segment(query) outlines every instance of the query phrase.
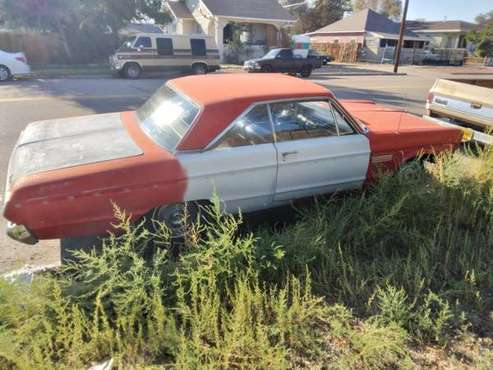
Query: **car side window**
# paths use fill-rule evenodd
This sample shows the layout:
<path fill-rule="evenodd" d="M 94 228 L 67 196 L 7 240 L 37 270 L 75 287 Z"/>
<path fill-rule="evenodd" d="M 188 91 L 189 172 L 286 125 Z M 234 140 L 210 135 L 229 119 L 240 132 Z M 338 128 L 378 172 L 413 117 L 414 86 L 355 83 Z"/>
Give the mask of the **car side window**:
<path fill-rule="evenodd" d="M 190 39 L 192 54 L 194 56 L 206 56 L 207 51 L 206 46 L 205 40 L 203 39 Z"/>
<path fill-rule="evenodd" d="M 293 58 L 293 54 L 291 50 L 284 49 L 279 52 L 279 58 L 284 59 L 288 59 Z"/>
<path fill-rule="evenodd" d="M 216 148 L 228 148 L 252 145 L 264 144 L 273 142 L 273 136 L 271 123 L 266 105 L 257 105 L 245 115 L 236 120 L 232 127 L 229 130 L 220 140 Z"/>
<path fill-rule="evenodd" d="M 173 40 L 170 38 L 157 38 L 156 41 L 157 46 L 158 54 L 162 56 L 167 56 L 172 55 L 174 54 L 173 45 Z"/>
<path fill-rule="evenodd" d="M 340 136 L 345 135 L 350 135 L 355 133 L 354 129 L 349 122 L 349 121 L 346 116 L 338 107 L 333 104 L 332 103 L 333 111 L 336 120 Z"/>
<path fill-rule="evenodd" d="M 152 44 L 151 39 L 150 37 L 139 37 L 136 42 L 134 46 L 136 48 L 152 48 Z"/>
<path fill-rule="evenodd" d="M 331 109 L 331 105 L 326 101 L 307 101 L 303 102 L 284 102 L 271 104 L 271 109 L 274 128 L 277 141 L 281 142 L 285 141 L 334 136 L 338 136 L 337 125 Z"/>

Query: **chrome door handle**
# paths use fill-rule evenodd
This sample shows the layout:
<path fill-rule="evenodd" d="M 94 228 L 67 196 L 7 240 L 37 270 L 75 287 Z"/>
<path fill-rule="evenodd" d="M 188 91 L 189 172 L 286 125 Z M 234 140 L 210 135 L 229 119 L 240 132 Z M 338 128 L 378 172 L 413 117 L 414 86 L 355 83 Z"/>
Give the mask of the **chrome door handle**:
<path fill-rule="evenodd" d="M 298 151 L 287 151 L 289 152 L 285 152 L 281 153 L 283 160 L 285 160 L 287 156 L 291 155 L 295 155 L 298 154 Z"/>
<path fill-rule="evenodd" d="M 478 103 L 471 103 L 471 107 L 474 109 L 480 109 L 482 108 L 482 104 Z"/>

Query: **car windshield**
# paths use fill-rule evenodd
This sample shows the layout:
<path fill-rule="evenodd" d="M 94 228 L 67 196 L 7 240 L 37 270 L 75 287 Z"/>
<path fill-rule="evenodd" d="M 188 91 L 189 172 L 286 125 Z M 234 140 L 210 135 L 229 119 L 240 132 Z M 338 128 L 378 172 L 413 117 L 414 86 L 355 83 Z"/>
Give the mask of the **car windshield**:
<path fill-rule="evenodd" d="M 176 92 L 168 86 L 164 85 L 140 108 L 137 111 L 137 116 L 140 122 L 140 126 L 145 133 L 154 141 L 162 147 L 171 151 L 175 149 L 190 127 L 200 110 L 199 106 L 180 94 Z"/>
<path fill-rule="evenodd" d="M 133 44 L 136 38 L 134 35 L 133 37 L 129 37 L 124 40 L 119 49 L 126 49 L 130 48 Z"/>
<path fill-rule="evenodd" d="M 268 53 L 263 56 L 263 59 L 270 59 L 275 58 L 281 49 L 273 49 L 268 52 Z"/>

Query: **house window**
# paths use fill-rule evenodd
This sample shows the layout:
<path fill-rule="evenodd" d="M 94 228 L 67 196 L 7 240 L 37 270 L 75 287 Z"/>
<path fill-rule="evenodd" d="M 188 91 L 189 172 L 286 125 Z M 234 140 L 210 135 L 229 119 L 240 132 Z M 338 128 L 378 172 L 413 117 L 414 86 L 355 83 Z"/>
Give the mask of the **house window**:
<path fill-rule="evenodd" d="M 156 39 L 158 54 L 162 56 L 169 56 L 174 54 L 172 38 L 158 38 Z"/>
<path fill-rule="evenodd" d="M 204 39 L 191 39 L 190 41 L 191 45 L 192 53 L 193 56 L 206 56 L 206 44 Z"/>
<path fill-rule="evenodd" d="M 380 39 L 380 47 L 396 47 L 397 45 L 397 40 L 389 39 Z"/>
<path fill-rule="evenodd" d="M 152 48 L 152 44 L 151 39 L 150 37 L 139 37 L 136 42 L 134 47 L 137 48 Z"/>

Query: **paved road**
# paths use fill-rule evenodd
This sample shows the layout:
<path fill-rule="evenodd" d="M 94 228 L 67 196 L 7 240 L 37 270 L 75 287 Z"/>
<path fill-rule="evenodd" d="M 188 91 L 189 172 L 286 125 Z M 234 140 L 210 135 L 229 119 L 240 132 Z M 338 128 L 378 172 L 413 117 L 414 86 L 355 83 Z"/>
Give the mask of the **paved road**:
<path fill-rule="evenodd" d="M 0 194 L 3 194 L 9 155 L 22 129 L 29 123 L 37 120 L 130 110 L 134 109 L 144 102 L 164 81 L 163 77 L 133 81 L 108 78 L 61 79 L 14 81 L 0 85 Z M 409 69 L 408 74 L 404 76 L 382 75 L 368 75 L 364 69 L 346 69 L 343 73 L 358 73 L 362 75 L 336 75 L 332 69 L 324 69 L 314 74 L 310 80 L 328 87 L 340 98 L 363 99 L 371 99 L 404 107 L 413 113 L 422 114 L 426 95 L 437 76 L 436 72 Z M 59 258 L 59 247 L 57 241 L 45 241 L 33 247 L 20 244 L 9 240 L 4 234 L 5 220 L 0 217 L 0 272 L 10 269 L 20 267 L 27 263 L 35 265 L 56 263 Z"/>

